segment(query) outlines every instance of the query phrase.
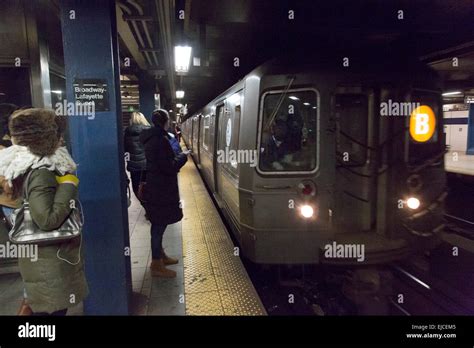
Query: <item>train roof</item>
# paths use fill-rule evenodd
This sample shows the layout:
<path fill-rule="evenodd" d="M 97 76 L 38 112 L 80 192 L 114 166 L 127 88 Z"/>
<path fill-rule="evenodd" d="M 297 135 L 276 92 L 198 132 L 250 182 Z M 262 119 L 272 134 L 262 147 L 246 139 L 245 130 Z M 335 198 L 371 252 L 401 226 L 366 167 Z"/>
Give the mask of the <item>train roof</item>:
<path fill-rule="evenodd" d="M 345 50 L 341 48 L 329 51 L 323 49 L 319 51 L 306 49 L 302 47 L 283 54 L 262 64 L 251 71 L 240 80 L 214 98 L 187 119 L 199 114 L 209 105 L 219 101 L 227 95 L 242 89 L 246 79 L 252 76 L 264 77 L 270 75 L 294 74 L 307 72 L 329 74 L 367 74 L 373 76 L 379 74 L 384 76 L 389 75 L 399 80 L 405 80 L 414 79 L 420 76 L 435 78 L 437 74 L 417 57 L 414 49 L 384 45 L 367 47 L 362 46 L 357 49 L 352 48 Z M 343 65 L 345 58 L 348 58 L 348 67 Z"/>

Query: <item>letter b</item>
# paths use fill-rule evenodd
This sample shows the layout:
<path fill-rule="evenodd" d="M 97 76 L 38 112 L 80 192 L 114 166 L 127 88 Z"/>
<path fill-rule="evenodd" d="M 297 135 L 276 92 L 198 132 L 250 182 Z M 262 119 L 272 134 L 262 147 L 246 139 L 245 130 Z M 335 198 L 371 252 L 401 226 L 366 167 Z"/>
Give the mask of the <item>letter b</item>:
<path fill-rule="evenodd" d="M 418 114 L 416 114 L 415 123 L 415 133 L 418 134 L 427 134 L 429 131 L 429 126 L 428 121 L 429 123 L 429 118 L 428 114 L 422 113 Z"/>

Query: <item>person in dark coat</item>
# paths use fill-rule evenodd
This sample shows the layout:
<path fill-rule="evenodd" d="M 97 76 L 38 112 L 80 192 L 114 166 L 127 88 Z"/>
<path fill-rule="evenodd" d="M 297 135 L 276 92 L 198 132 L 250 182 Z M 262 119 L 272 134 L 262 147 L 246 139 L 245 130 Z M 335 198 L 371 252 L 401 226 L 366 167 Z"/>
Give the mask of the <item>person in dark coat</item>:
<path fill-rule="evenodd" d="M 131 116 L 129 128 L 128 126 L 124 133 L 124 146 L 125 152 L 129 154 L 129 157 L 127 163 L 127 170 L 129 171 L 132 184 L 132 188 L 135 195 L 138 199 L 138 189 L 141 180 L 145 181 L 146 160 L 144 147 L 139 138 L 143 130 L 150 128 L 150 125 L 142 113 L 138 112 L 133 112 Z"/>
<path fill-rule="evenodd" d="M 179 170 L 187 161 L 187 153 L 175 154 L 169 142 L 169 135 L 166 131 L 169 121 L 169 117 L 166 110 L 158 109 L 153 112 L 152 119 L 154 127 L 143 131 L 140 136 L 140 139 L 144 145 L 147 165 L 146 185 L 144 192 L 144 204 L 148 217 L 151 222 L 151 231 L 152 265 L 151 263 L 152 276 L 161 277 L 172 278 L 176 276 L 176 272 L 168 269 L 164 266 L 178 263 L 178 260 L 168 257 L 164 252 L 162 245 L 163 235 L 166 229 L 167 225 L 175 223 L 181 220 L 183 216 L 180 201 L 177 174 Z"/>

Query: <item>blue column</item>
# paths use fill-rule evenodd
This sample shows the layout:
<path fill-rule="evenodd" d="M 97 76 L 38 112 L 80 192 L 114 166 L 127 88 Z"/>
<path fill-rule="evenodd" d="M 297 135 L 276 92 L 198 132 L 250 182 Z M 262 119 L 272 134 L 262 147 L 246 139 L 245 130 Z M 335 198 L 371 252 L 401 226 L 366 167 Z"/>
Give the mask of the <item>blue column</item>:
<path fill-rule="evenodd" d="M 140 111 L 150 122 L 153 110 L 154 112 L 155 106 L 155 101 L 154 97 L 155 91 L 155 82 L 154 78 L 144 73 L 139 76 L 139 91 Z"/>
<path fill-rule="evenodd" d="M 466 151 L 467 155 L 474 155 L 474 103 L 469 103 L 468 126 L 467 145 L 467 149 Z"/>
<path fill-rule="evenodd" d="M 108 89 L 108 111 L 96 111 L 94 116 L 68 115 L 71 146 L 74 159 L 78 162 L 79 190 L 85 217 L 84 234 L 86 273 L 90 289 L 90 293 L 84 304 L 84 310 L 86 315 L 127 315 L 129 311 L 129 300 L 131 293 L 131 281 L 130 260 L 125 251 L 129 245 L 128 218 L 126 200 L 123 140 L 121 122 L 119 63 L 115 7 L 115 0 L 94 1 L 86 0 L 60 0 L 66 81 L 67 103 L 74 102 L 73 82 L 79 79 L 100 79 L 105 81 Z"/>

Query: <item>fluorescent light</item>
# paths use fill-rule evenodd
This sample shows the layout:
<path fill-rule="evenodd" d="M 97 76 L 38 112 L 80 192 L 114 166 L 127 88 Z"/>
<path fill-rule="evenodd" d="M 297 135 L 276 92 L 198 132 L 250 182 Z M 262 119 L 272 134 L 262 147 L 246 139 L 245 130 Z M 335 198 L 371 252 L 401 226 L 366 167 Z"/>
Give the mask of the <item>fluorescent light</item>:
<path fill-rule="evenodd" d="M 314 109 L 317 109 L 317 107 L 315 106 L 311 107 Z"/>
<path fill-rule="evenodd" d="M 184 96 L 185 92 L 182 90 L 177 90 L 176 93 L 176 97 L 177 99 L 181 99 L 185 97 Z"/>
<path fill-rule="evenodd" d="M 183 104 L 179 103 L 178 104 L 177 102 L 176 107 L 179 108 L 183 107 Z"/>
<path fill-rule="evenodd" d="M 298 100 L 300 99 L 295 96 L 289 96 L 290 99 L 294 100 Z"/>
<path fill-rule="evenodd" d="M 463 92 L 459 91 L 455 91 L 451 92 L 447 92 L 442 94 L 442 96 L 447 96 L 460 94 Z"/>
<path fill-rule="evenodd" d="M 62 91 L 60 90 L 51 90 L 51 93 L 58 94 L 62 94 Z"/>
<path fill-rule="evenodd" d="M 192 48 L 189 46 L 175 46 L 175 51 L 174 49 L 175 57 L 175 68 L 176 72 L 188 72 L 189 70 L 191 54 Z"/>
<path fill-rule="evenodd" d="M 193 65 L 196 66 L 200 66 L 201 64 L 201 62 L 200 57 L 193 57 Z"/>
<path fill-rule="evenodd" d="M 311 104 L 307 102 L 302 103 L 307 106 L 310 106 Z"/>

